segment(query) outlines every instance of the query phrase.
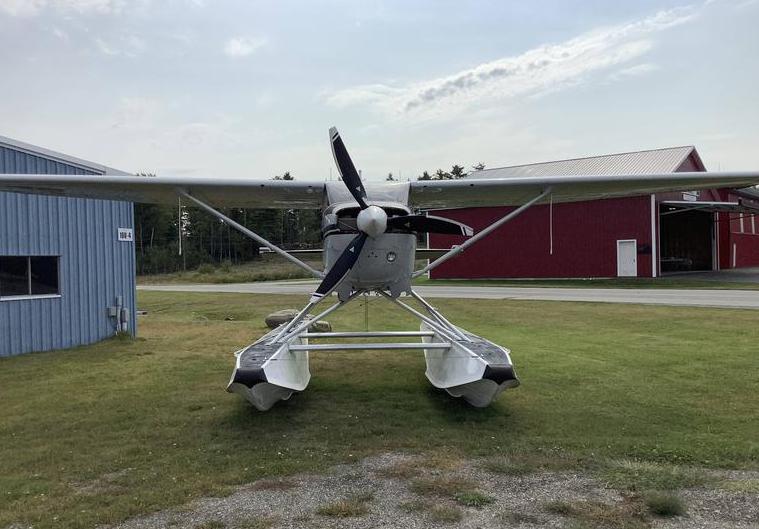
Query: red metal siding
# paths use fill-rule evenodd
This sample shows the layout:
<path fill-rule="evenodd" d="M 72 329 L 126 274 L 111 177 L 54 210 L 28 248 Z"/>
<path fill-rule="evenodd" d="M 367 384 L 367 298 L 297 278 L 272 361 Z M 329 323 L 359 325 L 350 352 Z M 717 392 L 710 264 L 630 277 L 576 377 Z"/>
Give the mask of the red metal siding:
<path fill-rule="evenodd" d="M 754 267 L 759 266 L 759 216 L 743 214 L 724 214 L 723 230 L 726 234 L 727 243 L 725 246 L 724 257 L 728 267 Z M 726 199 L 730 201 L 741 201 L 754 207 L 759 207 L 759 200 L 751 200 L 734 195 L 725 190 Z M 741 232 L 741 215 L 743 219 Z"/>
<path fill-rule="evenodd" d="M 759 266 L 759 235 L 749 234 L 731 234 L 732 243 L 730 249 L 732 260 L 732 245 L 735 245 L 735 268 L 746 267 L 754 267 Z"/>
<path fill-rule="evenodd" d="M 706 170 L 701 160 L 694 157 L 694 153 L 691 153 L 676 170 L 675 172 L 698 172 Z"/>
<path fill-rule="evenodd" d="M 638 260 L 638 276 L 650 277 L 652 268 L 651 257 L 650 196 L 553 205 L 553 254 L 550 253 L 549 220 L 549 206 L 534 207 L 474 245 L 463 254 L 441 265 L 431 272 L 433 278 L 497 278 L 520 277 L 551 278 L 588 277 L 615 277 L 617 272 L 616 240 L 636 238 L 639 249 Z M 496 207 L 438 211 L 436 214 L 466 223 L 478 231 L 513 209 Z M 460 237 L 430 234 L 430 247 L 446 248 L 464 241 Z"/>

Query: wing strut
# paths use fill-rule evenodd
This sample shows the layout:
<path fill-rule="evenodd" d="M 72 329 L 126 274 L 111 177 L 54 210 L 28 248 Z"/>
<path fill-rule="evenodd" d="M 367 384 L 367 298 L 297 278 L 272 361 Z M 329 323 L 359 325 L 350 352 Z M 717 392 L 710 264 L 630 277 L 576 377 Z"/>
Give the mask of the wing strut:
<path fill-rule="evenodd" d="M 491 224 L 460 245 L 456 246 L 432 262 L 422 269 L 417 271 L 412 274 L 412 278 L 418 277 L 435 268 L 446 261 L 462 252 L 467 248 L 481 239 L 488 235 L 497 228 L 521 214 L 534 204 L 550 194 L 553 188 L 549 187 L 543 190 L 540 194 Z"/>
<path fill-rule="evenodd" d="M 325 276 L 323 273 L 313 268 L 304 262 L 238 223 L 188 193 L 184 191 L 179 191 L 180 194 L 193 202 L 209 213 L 220 219 L 248 237 L 265 246 L 292 262 L 294 264 L 302 268 L 315 277 L 321 279 Z"/>

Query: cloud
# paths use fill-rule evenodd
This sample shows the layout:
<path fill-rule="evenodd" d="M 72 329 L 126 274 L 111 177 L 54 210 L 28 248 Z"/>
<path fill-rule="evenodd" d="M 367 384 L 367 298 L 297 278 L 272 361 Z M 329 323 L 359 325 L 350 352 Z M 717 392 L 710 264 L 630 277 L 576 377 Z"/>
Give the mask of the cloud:
<path fill-rule="evenodd" d="M 119 99 L 113 111 L 104 121 L 111 133 L 132 137 L 144 138 L 152 144 L 164 149 L 173 148 L 190 149 L 200 146 L 209 146 L 217 150 L 240 145 L 235 131 L 241 120 L 236 116 L 213 114 L 192 120 L 184 119 L 188 109 L 193 104 L 190 99 L 179 101 L 174 98 L 170 101 L 147 96 L 127 96 Z"/>
<path fill-rule="evenodd" d="M 658 65 L 651 63 L 643 63 L 624 68 L 621 69 L 611 75 L 610 79 L 614 81 L 621 80 L 625 78 L 635 77 L 654 72 L 660 69 Z"/>
<path fill-rule="evenodd" d="M 98 50 L 102 53 L 106 55 L 118 55 L 118 51 L 114 48 L 108 44 L 101 38 L 94 38 L 94 42 Z"/>
<path fill-rule="evenodd" d="M 430 115 L 453 111 L 459 111 L 477 104 L 490 103 L 520 96 L 538 96 L 582 83 L 593 73 L 628 63 L 644 55 L 653 48 L 652 34 L 690 21 L 698 13 L 694 6 L 661 11 L 651 16 L 636 21 L 596 29 L 561 43 L 542 45 L 515 56 L 506 57 L 470 68 L 445 77 L 412 83 L 405 86 L 389 86 L 382 84 L 362 85 L 348 88 L 327 96 L 327 103 L 337 107 L 365 105 L 391 116 Z M 645 73 L 646 66 L 641 66 L 635 74 Z"/>
<path fill-rule="evenodd" d="M 133 97 L 122 97 L 119 102 L 113 117 L 111 127 L 115 129 L 121 129 L 140 132 L 152 129 L 161 113 L 163 107 L 160 101 L 147 97 L 131 96 Z"/>
<path fill-rule="evenodd" d="M 51 31 L 53 35 L 62 41 L 68 42 L 70 39 L 69 34 L 65 31 L 58 27 L 54 27 Z"/>
<path fill-rule="evenodd" d="M 230 57 L 244 57 L 252 54 L 266 44 L 267 40 L 261 37 L 252 37 L 240 36 L 231 38 L 226 42 L 223 50 L 225 54 Z"/>
<path fill-rule="evenodd" d="M 37 13 L 44 2 L 43 0 L 0 0 L 0 11 L 4 12 L 12 16 L 29 16 Z"/>
<path fill-rule="evenodd" d="M 93 41 L 98 51 L 104 55 L 113 56 L 123 56 L 131 58 L 135 57 L 143 53 L 147 50 L 147 45 L 143 39 L 135 35 L 125 35 L 109 41 L 96 37 Z"/>
<path fill-rule="evenodd" d="M 13 16 L 34 16 L 46 9 L 51 8 L 61 11 L 71 11 L 81 13 L 95 13 L 106 14 L 119 13 L 129 4 L 143 4 L 145 0 L 138 0 L 130 2 L 126 0 L 0 0 L 0 11 Z"/>

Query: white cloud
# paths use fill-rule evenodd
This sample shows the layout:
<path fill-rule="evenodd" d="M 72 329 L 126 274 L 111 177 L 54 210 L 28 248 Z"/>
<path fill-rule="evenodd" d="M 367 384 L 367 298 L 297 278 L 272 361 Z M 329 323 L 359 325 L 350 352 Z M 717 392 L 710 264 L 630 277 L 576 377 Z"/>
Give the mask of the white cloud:
<path fill-rule="evenodd" d="M 240 36 L 231 38 L 226 42 L 223 50 L 226 55 L 232 57 L 244 57 L 252 54 L 266 44 L 266 39 L 261 37 L 252 37 Z"/>
<path fill-rule="evenodd" d="M 28 16 L 36 14 L 45 2 L 44 0 L 0 0 L 0 11 L 13 16 Z"/>
<path fill-rule="evenodd" d="M 61 11 L 71 11 L 81 13 L 96 13 L 107 14 L 120 12 L 126 7 L 128 3 L 135 4 L 143 4 L 145 0 L 138 0 L 130 2 L 126 0 L 0 0 L 0 10 L 12 16 L 33 16 L 48 8 L 52 8 Z"/>
<path fill-rule="evenodd" d="M 558 44 L 545 44 L 515 56 L 506 57 L 440 78 L 401 86 L 389 86 L 381 84 L 361 85 L 339 91 L 327 97 L 327 103 L 338 107 L 366 105 L 388 115 L 427 116 L 460 111 L 477 104 L 487 104 L 519 96 L 538 96 L 581 83 L 593 73 L 630 62 L 647 53 L 654 46 L 650 35 L 691 20 L 698 13 L 694 6 L 661 11 L 652 16 L 631 22 L 597 29 Z"/>
<path fill-rule="evenodd" d="M 123 139 L 128 143 L 138 143 L 148 148 L 168 152 L 192 152 L 194 157 L 216 152 L 225 152 L 240 146 L 237 130 L 241 122 L 240 117 L 213 113 L 208 115 L 198 116 L 194 119 L 185 119 L 190 107 L 194 106 L 191 99 L 174 99 L 169 100 L 146 96 L 127 96 L 119 99 L 112 112 L 104 118 L 102 124 L 113 137 Z"/>
<path fill-rule="evenodd" d="M 144 53 L 147 49 L 147 45 L 143 39 L 135 35 L 126 35 L 107 41 L 97 36 L 93 42 L 100 53 L 110 56 L 123 56 L 132 58 Z"/>
<path fill-rule="evenodd" d="M 54 36 L 63 41 L 67 42 L 71 39 L 70 38 L 67 32 L 66 32 L 60 28 L 56 27 L 55 27 L 51 30 Z"/>
<path fill-rule="evenodd" d="M 162 105 L 158 100 L 146 97 L 122 97 L 119 102 L 113 117 L 112 128 L 117 128 L 134 131 L 144 131 L 152 129 L 161 113 L 162 109 Z"/>
<path fill-rule="evenodd" d="M 629 67 L 623 68 L 614 73 L 609 78 L 614 81 L 626 78 L 639 76 L 654 72 L 660 69 L 658 65 L 651 63 L 641 63 Z"/>
<path fill-rule="evenodd" d="M 118 55 L 118 51 L 114 48 L 108 44 L 101 38 L 94 38 L 94 42 L 98 50 L 102 53 L 106 55 Z"/>

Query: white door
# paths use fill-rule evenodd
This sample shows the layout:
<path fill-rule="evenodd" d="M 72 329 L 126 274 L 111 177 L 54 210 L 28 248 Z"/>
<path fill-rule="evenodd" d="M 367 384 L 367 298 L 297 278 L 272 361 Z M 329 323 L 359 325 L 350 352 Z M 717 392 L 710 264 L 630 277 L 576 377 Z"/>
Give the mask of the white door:
<path fill-rule="evenodd" d="M 617 240 L 617 277 L 637 277 L 637 240 Z"/>

